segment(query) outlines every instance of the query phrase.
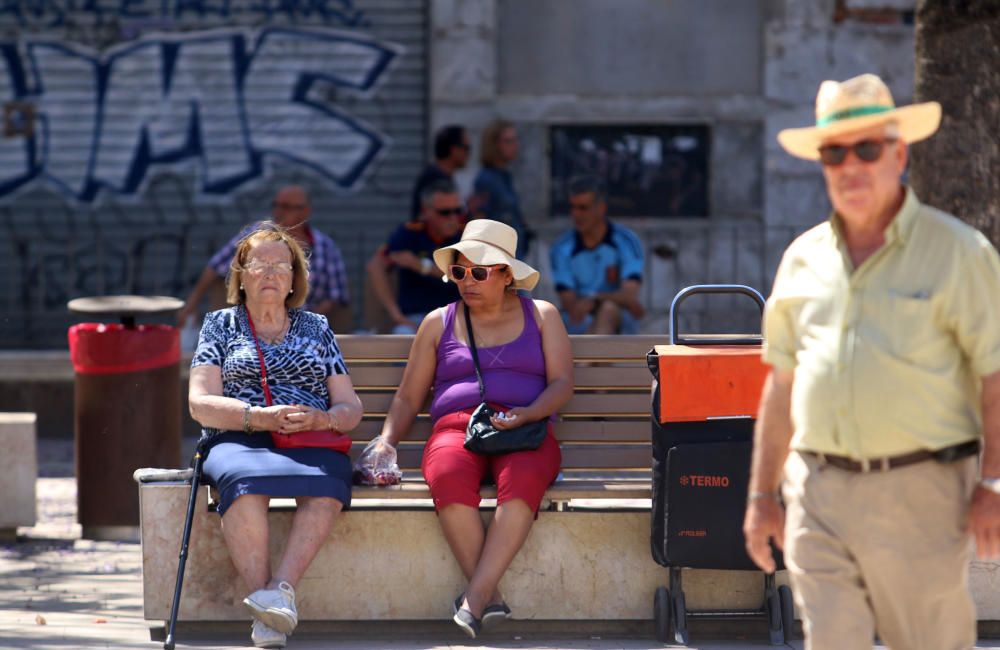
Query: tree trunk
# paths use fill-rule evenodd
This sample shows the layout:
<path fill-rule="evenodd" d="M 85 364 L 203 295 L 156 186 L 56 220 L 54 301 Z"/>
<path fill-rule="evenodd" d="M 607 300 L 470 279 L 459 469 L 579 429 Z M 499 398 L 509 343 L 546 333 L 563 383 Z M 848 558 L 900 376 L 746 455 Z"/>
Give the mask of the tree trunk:
<path fill-rule="evenodd" d="M 915 65 L 915 101 L 937 100 L 943 106 L 941 129 L 929 139 L 913 146 L 909 180 L 922 201 L 953 214 L 981 230 L 996 246 L 1000 246 L 1000 3 L 995 0 L 919 0 L 916 12 Z"/>

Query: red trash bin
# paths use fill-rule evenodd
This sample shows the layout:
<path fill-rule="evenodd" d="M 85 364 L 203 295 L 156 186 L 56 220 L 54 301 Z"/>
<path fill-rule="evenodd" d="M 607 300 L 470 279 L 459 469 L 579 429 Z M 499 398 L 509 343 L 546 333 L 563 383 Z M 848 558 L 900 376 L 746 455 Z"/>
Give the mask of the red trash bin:
<path fill-rule="evenodd" d="M 139 520 L 138 492 L 132 478 L 133 471 L 140 467 L 178 467 L 180 462 L 181 441 L 179 360 L 180 344 L 178 329 L 165 325 L 137 325 L 82 323 L 69 328 L 70 355 L 75 372 L 74 412 L 75 461 L 78 490 L 78 518 L 85 539 L 137 539 Z"/>

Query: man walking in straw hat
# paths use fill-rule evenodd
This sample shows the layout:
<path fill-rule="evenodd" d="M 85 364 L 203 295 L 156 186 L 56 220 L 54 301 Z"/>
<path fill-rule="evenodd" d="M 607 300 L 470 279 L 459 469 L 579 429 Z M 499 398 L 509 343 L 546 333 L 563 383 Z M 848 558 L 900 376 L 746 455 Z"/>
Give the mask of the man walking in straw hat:
<path fill-rule="evenodd" d="M 921 203 L 912 190 L 900 183 L 908 158 L 907 144 L 929 137 L 938 127 L 942 110 L 936 101 L 896 108 L 886 85 L 875 75 L 864 75 L 839 83 L 826 80 L 818 90 L 815 127 L 783 130 L 777 139 L 791 155 L 821 162 L 833 213 L 829 219 L 799 237 L 784 253 L 766 309 L 764 360 L 772 367 L 759 408 L 745 529 L 747 552 L 765 572 L 776 569 L 769 542 L 783 547 L 809 648 L 870 648 L 875 632 L 892 648 L 945 650 L 974 646 L 976 615 L 967 585 L 971 533 L 980 558 L 1000 556 L 1000 258 L 985 236 L 955 218 Z M 985 451 L 977 472 L 977 451 Z"/>

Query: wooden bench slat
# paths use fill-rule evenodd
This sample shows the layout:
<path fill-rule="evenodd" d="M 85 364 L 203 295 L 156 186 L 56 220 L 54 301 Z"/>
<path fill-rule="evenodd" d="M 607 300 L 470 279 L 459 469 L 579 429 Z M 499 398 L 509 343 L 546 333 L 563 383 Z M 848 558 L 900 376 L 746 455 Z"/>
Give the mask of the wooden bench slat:
<path fill-rule="evenodd" d="M 589 469 L 602 468 L 609 469 L 650 467 L 652 455 L 651 443 L 612 444 L 602 445 L 590 444 L 575 443 L 562 445 L 562 467 L 566 469 Z M 420 468 L 423 448 L 420 444 L 408 445 L 404 443 L 397 449 L 399 465 L 403 470 Z M 362 442 L 357 444 L 363 447 Z"/>
<path fill-rule="evenodd" d="M 337 335 L 336 339 L 342 354 L 349 365 L 353 359 L 406 359 L 414 337 L 409 335 L 398 336 L 394 335 L 379 335 L 375 336 L 357 335 Z"/>
<path fill-rule="evenodd" d="M 554 433 L 560 442 L 641 442 L 650 440 L 651 432 L 648 414 L 640 418 L 616 421 L 612 420 L 600 421 L 588 420 L 555 422 Z M 382 432 L 382 418 L 364 420 L 351 434 L 352 439 L 356 441 L 366 443 Z M 426 441 L 431 432 L 431 423 L 429 418 L 423 418 L 414 423 L 406 440 L 414 442 Z"/>
<path fill-rule="evenodd" d="M 643 364 L 625 367 L 589 366 L 578 367 L 574 371 L 574 383 L 577 388 L 620 390 L 626 389 L 644 389 L 648 391 L 652 378 L 644 362 Z M 405 365 L 372 365 L 356 364 L 349 367 L 352 381 L 359 392 L 384 390 L 395 391 L 401 382 Z"/>
<path fill-rule="evenodd" d="M 580 483 L 562 482 L 555 484 L 546 490 L 545 499 L 553 501 L 564 501 L 572 499 L 647 499 L 651 497 L 651 485 L 649 481 L 633 481 L 629 482 L 584 482 Z M 386 500 L 406 500 L 431 499 L 430 491 L 423 482 L 382 488 L 365 486 L 354 486 L 352 494 L 352 502 L 356 507 L 365 505 L 357 502 L 367 499 Z M 496 488 L 492 486 L 484 486 L 479 490 L 483 499 L 496 499 Z"/>
<path fill-rule="evenodd" d="M 596 417 L 639 416 L 650 417 L 650 402 L 649 387 L 644 392 L 588 393 L 576 393 L 560 411 L 560 415 L 591 415 Z M 365 414 L 369 416 L 385 415 L 392 401 L 393 393 L 384 393 L 364 393 L 360 395 Z"/>
<path fill-rule="evenodd" d="M 669 343 L 668 337 L 664 335 L 608 336 L 574 335 L 570 337 L 574 359 L 579 360 L 597 359 L 606 361 L 625 360 L 644 361 L 647 352 L 654 346 Z M 376 359 L 389 360 L 406 360 L 413 337 L 385 335 L 374 336 L 354 335 L 343 335 L 337 337 L 338 344 L 349 365 L 354 360 Z"/>

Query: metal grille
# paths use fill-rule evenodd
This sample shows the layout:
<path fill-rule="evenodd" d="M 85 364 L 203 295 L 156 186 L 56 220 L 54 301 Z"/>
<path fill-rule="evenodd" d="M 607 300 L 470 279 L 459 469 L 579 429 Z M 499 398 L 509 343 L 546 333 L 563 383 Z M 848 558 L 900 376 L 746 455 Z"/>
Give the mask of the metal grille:
<path fill-rule="evenodd" d="M 161 294 L 185 297 L 212 252 L 247 223 L 267 216 L 275 189 L 292 181 L 307 186 L 313 199 L 313 223 L 336 240 L 346 258 L 355 310 L 359 312 L 365 259 L 407 213 L 412 182 L 426 159 L 426 3 L 414 0 L 334 0 L 303 2 L 233 0 L 222 2 L 111 3 L 7 3 L 0 11 L 0 104 L 9 107 L 0 149 L 0 348 L 66 347 L 66 327 L 76 320 L 64 307 L 74 297 L 105 294 Z"/>

